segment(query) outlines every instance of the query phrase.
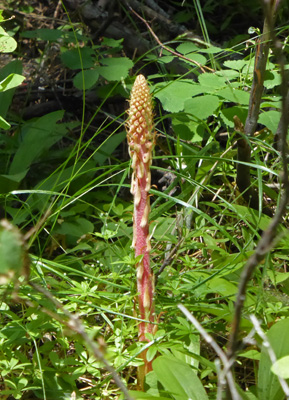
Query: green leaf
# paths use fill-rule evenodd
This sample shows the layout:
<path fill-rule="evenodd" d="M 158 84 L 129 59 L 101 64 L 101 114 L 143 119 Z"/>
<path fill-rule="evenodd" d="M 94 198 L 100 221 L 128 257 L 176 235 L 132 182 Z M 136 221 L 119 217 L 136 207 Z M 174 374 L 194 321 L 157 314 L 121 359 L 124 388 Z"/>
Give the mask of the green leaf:
<path fill-rule="evenodd" d="M 0 82 L 0 91 L 5 92 L 3 91 L 9 90 L 18 86 L 25 80 L 25 77 L 21 75 L 17 74 L 10 74 L 4 79 Z"/>
<path fill-rule="evenodd" d="M 236 114 L 243 124 L 245 124 L 246 119 L 247 115 L 248 112 L 246 108 L 244 108 L 237 106 L 232 106 L 234 107 L 225 108 L 221 110 L 221 114 L 222 118 L 227 126 L 234 128 L 235 124 L 234 123 L 234 119 L 233 119 Z"/>
<path fill-rule="evenodd" d="M 185 101 L 189 99 L 194 96 L 203 92 L 201 86 L 191 82 L 183 81 L 175 81 L 168 83 L 162 83 L 155 86 L 156 89 L 162 89 L 154 92 L 154 96 L 158 98 L 161 102 L 164 110 L 171 112 L 178 112 L 183 110 Z"/>
<path fill-rule="evenodd" d="M 238 103 L 242 105 L 248 105 L 249 103 L 249 99 L 250 95 L 249 92 L 246 92 L 242 90 L 229 87 L 222 89 L 217 92 L 218 96 L 219 96 L 223 97 L 226 101 Z"/>
<path fill-rule="evenodd" d="M 199 51 L 203 53 L 210 54 L 216 54 L 224 51 L 223 49 L 215 46 L 211 46 L 205 49 L 200 48 Z"/>
<path fill-rule="evenodd" d="M 44 116 L 28 122 L 22 127 L 21 136 L 22 140 L 11 164 L 9 174 L 14 175 L 20 173 L 29 168 L 32 163 L 46 150 L 47 150 L 55 143 L 63 137 L 67 131 L 66 124 L 60 124 L 56 123 L 64 116 L 64 110 L 53 112 Z"/>
<path fill-rule="evenodd" d="M 202 141 L 208 134 L 207 133 L 204 126 L 198 122 L 189 120 L 188 121 L 184 121 L 183 122 L 181 118 L 174 118 L 176 117 L 172 118 L 172 122 L 175 133 L 182 139 L 187 141 L 198 142 Z"/>
<path fill-rule="evenodd" d="M 61 55 L 61 59 L 64 65 L 69 68 L 72 69 L 82 69 L 82 68 L 86 69 L 94 67 L 94 61 L 93 59 L 94 51 L 88 47 L 85 47 L 81 48 L 64 51 Z"/>
<path fill-rule="evenodd" d="M 281 114 L 279 111 L 271 110 L 264 112 L 259 116 L 259 118 L 258 122 L 266 126 L 268 129 L 274 133 L 276 132 L 278 125 L 280 120 Z"/>
<path fill-rule="evenodd" d="M 245 60 L 228 60 L 224 62 L 224 66 L 228 67 L 227 68 L 236 70 L 241 71 L 247 63 Z"/>
<path fill-rule="evenodd" d="M 199 47 L 194 44 L 195 43 L 189 42 L 184 42 L 178 46 L 176 50 L 180 53 L 184 55 L 190 53 L 199 51 Z"/>
<path fill-rule="evenodd" d="M 13 96 L 15 91 L 15 87 L 11 89 L 11 90 L 3 92 L 0 91 L 0 114 L 2 118 L 5 118 L 12 101 Z M 0 79 L 1 81 L 11 74 L 19 74 L 19 76 L 22 72 L 22 63 L 18 60 L 14 60 L 6 65 L 2 68 L 0 70 Z"/>
<path fill-rule="evenodd" d="M 89 221 L 86 219 L 81 217 L 69 222 L 64 221 L 59 228 L 56 229 L 57 233 L 65 235 L 69 235 L 74 236 L 78 238 L 88 233 L 93 233 L 94 229 L 94 225 Z"/>
<path fill-rule="evenodd" d="M 157 376 L 157 378 L 166 390 L 173 396 L 175 400 L 208 400 L 208 397 L 202 384 L 196 374 L 188 364 L 180 360 L 166 356 L 159 356 L 153 363 L 153 369 Z"/>
<path fill-rule="evenodd" d="M 258 381 L 258 389 L 259 399 L 266 400 L 284 400 L 284 393 L 281 387 L 276 375 L 272 373 L 271 368 L 272 364 L 265 346 L 262 346 L 261 355 L 259 366 Z M 289 325 L 289 318 L 286 318 L 275 323 L 269 330 L 267 334 L 267 337 L 273 350 L 278 360 L 284 357 L 289 355 L 289 343 L 288 339 Z"/>
<path fill-rule="evenodd" d="M 74 77 L 73 82 L 74 86 L 79 89 L 82 90 L 86 90 L 91 88 L 97 82 L 99 77 L 99 73 L 95 70 L 94 69 L 90 70 L 85 70 L 80 72 Z M 83 88 L 83 79 L 84 81 L 85 86 Z"/>
<path fill-rule="evenodd" d="M 265 75 L 264 86 L 268 89 L 272 89 L 273 87 L 278 86 L 281 84 L 281 77 L 279 71 L 266 71 Z"/>
<path fill-rule="evenodd" d="M 56 41 L 61 38 L 63 34 L 60 30 L 55 29 L 41 28 L 43 29 L 39 29 L 28 31 L 26 31 L 21 34 L 22 37 L 27 38 L 34 38 L 39 40 L 50 41 Z"/>
<path fill-rule="evenodd" d="M 214 113 L 219 106 L 220 101 L 218 97 L 211 95 L 206 95 L 202 96 L 199 96 L 185 101 L 185 112 L 186 112 L 193 115 L 194 116 L 199 119 L 206 119 Z"/>
<path fill-rule="evenodd" d="M 134 66 L 133 61 L 126 57 L 116 57 L 114 58 L 109 58 L 101 60 L 101 64 L 103 64 L 103 66 L 96 67 L 96 71 L 102 76 L 109 81 L 119 81 L 126 78 L 129 74 L 129 70 Z"/>
<path fill-rule="evenodd" d="M 200 84 L 204 87 L 204 92 L 208 92 L 208 89 L 211 93 L 214 89 L 220 89 L 226 87 L 226 78 L 222 76 L 219 76 L 213 73 L 204 73 L 200 75 L 199 75 L 198 79 Z"/>
<path fill-rule="evenodd" d="M 289 355 L 284 357 L 283 357 L 278 360 L 272 365 L 271 370 L 274 374 L 284 379 L 289 379 Z"/>
<path fill-rule="evenodd" d="M 15 40 L 15 39 L 8 35 L 2 27 L 0 27 L 0 53 L 10 53 L 14 51 L 17 47 L 17 43 Z"/>
<path fill-rule="evenodd" d="M 10 129 L 11 125 L 3 118 L 0 116 L 0 128 L 5 129 L 3 130 L 7 130 Z"/>

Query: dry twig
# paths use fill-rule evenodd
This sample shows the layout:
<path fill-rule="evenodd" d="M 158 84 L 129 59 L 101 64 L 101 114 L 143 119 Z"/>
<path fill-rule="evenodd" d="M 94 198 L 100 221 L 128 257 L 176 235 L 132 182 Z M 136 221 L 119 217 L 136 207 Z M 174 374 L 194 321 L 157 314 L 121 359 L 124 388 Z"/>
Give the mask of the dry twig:
<path fill-rule="evenodd" d="M 162 43 L 158 37 L 154 32 L 146 20 L 143 18 L 135 11 L 129 6 L 130 10 L 146 25 L 148 29 L 159 45 L 162 49 L 164 49 L 175 56 L 179 58 L 194 64 L 204 73 L 206 68 L 207 69 L 211 72 L 216 72 L 211 68 L 207 66 L 203 65 L 202 65 L 196 61 L 189 58 L 175 51 L 174 51 Z"/>

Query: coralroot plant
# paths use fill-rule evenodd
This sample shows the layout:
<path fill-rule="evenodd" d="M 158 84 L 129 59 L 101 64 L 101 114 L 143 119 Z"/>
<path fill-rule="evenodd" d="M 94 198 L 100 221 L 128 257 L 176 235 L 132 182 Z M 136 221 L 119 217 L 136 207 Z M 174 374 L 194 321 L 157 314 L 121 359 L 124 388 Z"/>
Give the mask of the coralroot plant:
<path fill-rule="evenodd" d="M 145 333 L 152 333 L 154 327 L 153 323 L 155 319 L 153 298 L 154 294 L 154 280 L 150 265 L 150 253 L 149 218 L 150 206 L 149 191 L 151 187 L 151 180 L 150 167 L 152 163 L 152 151 L 154 143 L 154 136 L 152 106 L 151 98 L 147 81 L 143 75 L 138 75 L 132 88 L 130 101 L 127 136 L 133 172 L 131 182 L 131 192 L 134 197 L 133 230 L 133 241 L 132 246 L 135 250 L 135 256 L 138 260 L 136 267 L 137 284 L 139 309 L 139 317 L 148 322 L 139 322 L 139 341 L 150 341 Z M 139 371 L 139 382 L 142 387 L 145 374 L 152 369 L 151 362 L 146 361 L 146 352 L 143 352 L 142 357 L 144 361 L 144 365 Z"/>

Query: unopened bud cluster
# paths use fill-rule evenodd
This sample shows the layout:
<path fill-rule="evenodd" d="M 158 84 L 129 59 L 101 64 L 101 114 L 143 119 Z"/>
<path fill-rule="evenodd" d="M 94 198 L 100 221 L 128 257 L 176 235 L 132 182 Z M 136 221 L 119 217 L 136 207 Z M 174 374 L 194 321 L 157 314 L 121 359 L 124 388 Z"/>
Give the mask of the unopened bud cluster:
<path fill-rule="evenodd" d="M 132 162 L 132 169 L 131 192 L 134 196 L 133 237 L 133 241 L 132 246 L 135 250 L 135 256 L 143 255 L 142 259 L 137 266 L 137 283 L 139 295 L 139 308 L 140 318 L 153 322 L 154 320 L 154 312 L 153 301 L 154 289 L 153 278 L 150 267 L 149 251 L 151 250 L 149 232 L 149 218 L 150 206 L 149 191 L 151 187 L 151 178 L 150 167 L 152 163 L 152 153 L 154 142 L 152 103 L 147 82 L 143 75 L 138 75 L 132 88 L 130 101 L 127 136 L 129 148 L 129 152 Z M 152 332 L 153 324 L 140 323 L 139 328 L 139 340 L 148 340 L 145 335 L 146 332 Z"/>

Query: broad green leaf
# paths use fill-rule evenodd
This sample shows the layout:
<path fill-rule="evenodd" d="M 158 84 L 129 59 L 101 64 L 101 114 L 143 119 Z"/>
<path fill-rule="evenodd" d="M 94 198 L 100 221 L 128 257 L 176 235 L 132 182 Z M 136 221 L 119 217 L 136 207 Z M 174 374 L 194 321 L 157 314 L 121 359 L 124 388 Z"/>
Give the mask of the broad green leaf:
<path fill-rule="evenodd" d="M 173 396 L 175 400 L 208 400 L 208 397 L 202 384 L 196 374 L 190 366 L 184 362 L 175 358 L 164 356 L 159 356 L 153 363 L 153 369 L 157 376 L 157 378 L 166 390 Z"/>
<path fill-rule="evenodd" d="M 246 92 L 242 90 L 233 88 L 232 87 L 229 87 L 222 89 L 217 92 L 218 96 L 219 96 L 223 97 L 226 101 L 238 103 L 242 105 L 248 105 L 249 103 L 249 99 L 250 95 L 249 92 Z"/>
<path fill-rule="evenodd" d="M 0 91 L 0 117 L 5 118 L 9 108 L 12 101 L 13 96 L 15 92 L 15 87 L 11 89 L 11 90 L 3 92 Z M 22 63 L 18 60 L 14 60 L 6 65 L 2 68 L 0 70 L 0 81 L 4 80 L 5 78 L 11 74 L 19 74 L 19 76 L 22 72 Z"/>
<path fill-rule="evenodd" d="M 281 77 L 279 71 L 266 71 L 265 75 L 264 86 L 268 89 L 272 89 L 273 87 L 278 86 L 281 84 Z"/>
<path fill-rule="evenodd" d="M 259 116 L 259 118 L 258 122 L 264 125 L 271 131 L 275 134 L 280 120 L 281 114 L 279 111 L 271 110 L 268 111 L 264 112 Z"/>
<path fill-rule="evenodd" d="M 62 37 L 63 33 L 59 30 L 55 29 L 42 28 L 40 29 L 33 30 L 29 31 L 26 31 L 21 34 L 22 37 L 27 38 L 34 38 L 39 40 L 50 41 L 56 41 Z"/>
<path fill-rule="evenodd" d="M 27 170 L 23 170 L 25 171 L 21 171 L 19 174 L 13 175 L 3 175 L 5 174 L 0 175 L 0 193 L 7 193 L 13 190 L 17 189 L 18 186 L 21 181 L 25 176 L 27 172 Z"/>
<path fill-rule="evenodd" d="M 163 84 L 156 85 L 156 89 L 162 89 L 155 91 L 154 96 L 158 98 L 161 102 L 163 107 L 166 111 L 173 112 L 178 112 L 184 110 L 184 102 L 194 96 L 203 92 L 201 86 L 191 82 L 185 81 L 174 81 L 172 82 Z"/>
<path fill-rule="evenodd" d="M 102 145 L 99 150 L 94 153 L 93 158 L 99 165 L 103 165 L 106 160 L 110 157 L 115 150 L 125 138 L 126 136 L 126 131 L 125 133 L 124 131 L 117 134 L 115 134 L 108 138 Z"/>
<path fill-rule="evenodd" d="M 258 389 L 259 399 L 266 400 L 284 400 L 284 393 L 281 387 L 277 377 L 271 370 L 272 364 L 265 346 L 262 346 L 261 355 L 259 366 L 258 381 Z M 289 318 L 286 318 L 275 323 L 268 331 L 267 336 L 271 346 L 275 353 L 278 360 L 284 357 L 289 355 L 289 342 L 288 338 L 289 326 Z"/>
<path fill-rule="evenodd" d="M 64 65 L 69 68 L 72 69 L 82 69 L 82 68 L 86 69 L 94 67 L 94 63 L 95 64 L 93 59 L 94 51 L 88 47 L 83 47 L 83 48 L 67 50 L 61 54 L 61 59 Z"/>
<path fill-rule="evenodd" d="M 248 112 L 246 108 L 244 108 L 237 106 L 232 106 L 234 107 L 224 108 L 221 111 L 222 120 L 223 119 L 226 125 L 232 128 L 234 128 L 235 124 L 234 123 L 234 117 L 236 114 L 243 124 L 245 124 L 246 119 L 247 115 Z"/>
<path fill-rule="evenodd" d="M 272 365 L 271 370 L 274 374 L 284 379 L 289 379 L 289 355 L 284 357 L 283 357 L 278 360 Z"/>
<path fill-rule="evenodd" d="M 224 51 L 223 49 L 215 46 L 211 46 L 205 49 L 201 48 L 198 50 L 203 53 L 210 54 L 216 54 Z"/>
<path fill-rule="evenodd" d="M 78 238 L 88 233 L 93 233 L 94 229 L 94 225 L 89 221 L 87 219 L 83 218 L 79 217 L 81 218 L 76 218 L 75 220 L 67 222 L 65 220 L 60 226 L 60 227 L 55 229 L 55 232 L 60 233 L 58 234 L 69 235 L 74 236 Z"/>
<path fill-rule="evenodd" d="M 219 76 L 213 73 L 204 73 L 200 75 L 199 75 L 198 79 L 200 84 L 204 88 L 204 92 L 211 92 L 215 90 L 213 89 L 220 89 L 224 87 L 226 87 L 226 78 L 222 76 Z"/>
<path fill-rule="evenodd" d="M 172 118 L 172 122 L 175 133 L 179 136 L 179 138 L 183 140 L 195 142 L 199 142 L 201 141 L 208 135 L 203 124 L 201 124 L 198 122 L 189 120 L 185 121 L 186 120 L 182 121 L 182 119 L 178 117 L 176 117 Z"/>
<path fill-rule="evenodd" d="M 122 42 L 123 44 L 124 39 L 122 38 L 118 40 L 111 38 L 104 37 L 102 40 L 102 45 L 105 46 L 111 47 L 113 48 L 117 48 L 122 47 Z"/>
<path fill-rule="evenodd" d="M 44 151 L 49 149 L 50 147 L 64 136 L 67 131 L 67 126 L 64 124 L 60 124 L 56 123 L 64 116 L 64 110 L 53 112 L 44 116 L 28 122 L 24 124 L 21 133 L 21 141 L 10 167 L 9 174 L 14 175 L 20 173 L 30 167 L 30 166 Z"/>
<path fill-rule="evenodd" d="M 0 53 L 10 53 L 14 51 L 17 47 L 17 43 L 13 37 L 9 36 L 1 26 L 0 27 Z"/>
<path fill-rule="evenodd" d="M 224 62 L 224 66 L 228 67 L 227 68 L 236 70 L 241 71 L 247 63 L 245 60 L 228 60 Z"/>
<path fill-rule="evenodd" d="M 217 96 L 209 95 L 203 95 L 205 96 L 200 96 L 189 99 L 185 101 L 185 112 L 191 114 L 195 117 L 199 119 L 206 119 L 214 113 L 218 107 L 220 102 L 219 98 Z"/>
<path fill-rule="evenodd" d="M 25 80 L 25 77 L 21 75 L 17 74 L 10 74 L 4 79 L 0 82 L 0 91 L 5 92 L 3 91 L 9 90 L 18 86 Z"/>
<path fill-rule="evenodd" d="M 89 89 L 97 82 L 99 77 L 99 73 L 95 70 L 94 69 L 90 70 L 85 70 L 80 72 L 74 77 L 73 82 L 74 86 L 79 89 L 81 90 L 85 90 Z M 84 88 L 83 85 L 83 79 L 84 81 Z"/>
<path fill-rule="evenodd" d="M 190 53 L 185 55 L 185 57 L 191 59 L 192 61 L 196 61 L 198 63 L 202 65 L 205 65 L 207 61 L 206 57 L 201 54 L 197 53 L 193 52 L 195 53 Z M 191 64 L 191 62 L 189 61 L 181 59 L 185 62 Z"/>
<path fill-rule="evenodd" d="M 118 81 L 127 77 L 129 73 L 129 70 L 134 66 L 133 61 L 126 57 L 116 57 L 114 58 L 109 58 L 101 60 L 101 64 L 104 66 L 100 66 L 96 67 L 96 71 L 102 76 L 109 81 Z"/>
<path fill-rule="evenodd" d="M 196 52 L 200 50 L 198 46 L 191 42 L 185 42 L 181 44 L 177 47 L 176 51 L 182 54 L 185 55 L 189 53 Z"/>
<path fill-rule="evenodd" d="M 237 292 L 237 285 L 223 278 L 220 278 L 216 276 L 209 281 L 208 282 L 208 292 L 217 293 L 221 295 L 222 296 L 231 296 L 236 294 Z"/>

